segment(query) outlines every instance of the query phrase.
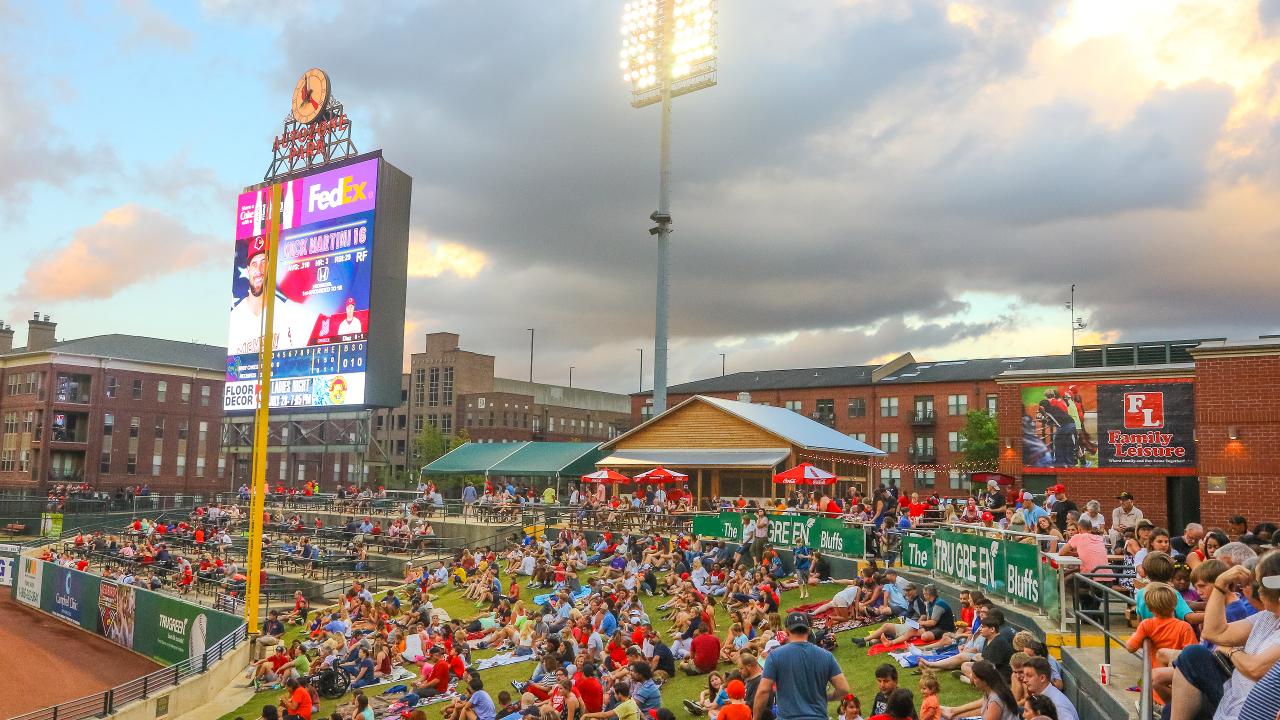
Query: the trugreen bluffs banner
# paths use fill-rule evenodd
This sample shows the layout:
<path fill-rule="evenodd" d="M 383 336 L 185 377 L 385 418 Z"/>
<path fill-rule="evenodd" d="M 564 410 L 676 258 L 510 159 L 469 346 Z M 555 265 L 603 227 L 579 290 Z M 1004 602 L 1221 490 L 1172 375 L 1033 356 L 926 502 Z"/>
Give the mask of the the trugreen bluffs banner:
<path fill-rule="evenodd" d="M 865 554 L 866 542 L 864 529 L 860 527 L 849 527 L 837 519 L 808 515 L 767 515 L 769 522 L 768 542 L 772 547 L 785 548 L 794 547 L 798 538 L 804 538 L 810 547 L 819 551 L 859 557 Z M 706 515 L 695 516 L 693 523 L 693 534 L 742 542 L 746 525 L 751 526 L 745 532 L 754 532 L 755 514 L 723 511 L 716 516 Z"/>
<path fill-rule="evenodd" d="M 17 580 L 18 599 L 165 665 L 200 656 L 207 649 L 235 631 L 244 622 L 240 617 L 188 602 L 172 596 L 114 582 L 95 575 L 30 558 L 21 558 Z"/>
<path fill-rule="evenodd" d="M 904 536 L 902 540 L 902 563 L 905 567 L 938 573 L 966 586 L 979 588 L 989 596 L 1000 597 L 1049 610 L 1057 604 L 1057 587 L 1053 572 L 1042 562 L 1039 550 L 1036 545 L 973 534 L 939 530 L 931 536 Z"/>

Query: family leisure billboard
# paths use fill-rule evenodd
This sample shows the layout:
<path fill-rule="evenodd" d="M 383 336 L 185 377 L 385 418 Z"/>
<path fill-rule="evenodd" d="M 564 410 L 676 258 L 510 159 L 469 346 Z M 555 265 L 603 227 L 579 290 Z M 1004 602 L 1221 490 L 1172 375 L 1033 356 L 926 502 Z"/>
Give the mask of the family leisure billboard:
<path fill-rule="evenodd" d="M 375 152 L 330 165 L 321 170 L 280 182 L 280 236 L 275 259 L 276 289 L 273 301 L 272 360 L 269 406 L 272 410 L 310 411 L 399 405 L 405 305 L 410 178 Z M 270 184 L 248 189 L 238 197 L 224 407 L 230 413 L 253 411 L 260 388 L 259 357 L 264 319 L 272 189 Z"/>
<path fill-rule="evenodd" d="M 1194 385 L 1188 379 L 1145 382 L 1109 381 L 1025 385 L 1021 387 L 1024 473 L 1056 473 L 1064 471 L 1157 469 L 1175 474 L 1194 473 L 1196 461 L 1194 438 Z"/>

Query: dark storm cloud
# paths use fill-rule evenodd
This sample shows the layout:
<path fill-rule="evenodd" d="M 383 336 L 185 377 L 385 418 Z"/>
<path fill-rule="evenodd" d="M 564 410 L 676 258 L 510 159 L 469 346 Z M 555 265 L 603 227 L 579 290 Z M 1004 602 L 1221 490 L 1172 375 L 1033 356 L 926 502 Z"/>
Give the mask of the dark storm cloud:
<path fill-rule="evenodd" d="M 673 120 L 674 173 L 673 380 L 719 368 L 711 340 L 804 332 L 788 345 L 738 351 L 739 360 L 810 365 L 801 355 L 856 363 L 884 353 L 943 344 L 1009 326 L 1009 318 L 973 323 L 950 320 L 962 292 L 985 291 L 1056 306 L 1067 285 L 1080 281 L 1099 310 L 1092 323 L 1119 330 L 1255 325 L 1278 296 L 1247 258 L 1213 252 L 1215 228 L 1176 217 L 1202 207 L 1215 165 L 1213 152 L 1232 102 L 1230 90 L 1207 84 L 1153 92 L 1129 120 L 1112 127 L 1066 99 L 1050 99 L 1009 130 L 966 111 L 973 105 L 998 114 L 980 94 L 1025 70 L 1029 49 L 1055 22 L 1061 2 L 981 2 L 978 30 L 948 20 L 946 3 L 721 3 L 719 87 L 677 100 Z M 415 177 L 414 224 L 429 236 L 461 243 L 487 254 L 490 263 L 474 281 L 447 276 L 411 281 L 409 314 L 417 330 L 450 329 L 464 332 L 464 345 L 499 355 L 499 371 L 520 376 L 528 326 L 539 327 L 539 366 L 578 366 L 575 376 L 609 385 L 634 361 L 636 345 L 651 347 L 654 246 L 645 229 L 656 202 L 657 108 L 633 110 L 617 70 L 619 3 L 580 1 L 551 4 L 507 3 L 497 10 L 458 3 L 385 5 L 375 14 L 354 5 L 280 24 L 287 68 L 326 67 L 338 96 L 369 121 L 356 134 Z M 1232 288 L 1221 292 L 1222 272 L 1239 276 Z M 904 314 L 925 321 L 908 328 Z"/>

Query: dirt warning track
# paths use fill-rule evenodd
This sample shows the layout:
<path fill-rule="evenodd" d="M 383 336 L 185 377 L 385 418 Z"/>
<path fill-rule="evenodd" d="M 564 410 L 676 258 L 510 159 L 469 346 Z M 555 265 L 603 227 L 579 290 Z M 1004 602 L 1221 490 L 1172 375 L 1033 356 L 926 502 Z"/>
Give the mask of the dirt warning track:
<path fill-rule="evenodd" d="M 0 589 L 0 657 L 4 658 L 3 683 L 7 690 L 0 693 L 0 718 L 7 718 L 102 691 L 159 669 L 159 665 L 97 636 L 22 605 L 11 598 L 8 589 Z"/>

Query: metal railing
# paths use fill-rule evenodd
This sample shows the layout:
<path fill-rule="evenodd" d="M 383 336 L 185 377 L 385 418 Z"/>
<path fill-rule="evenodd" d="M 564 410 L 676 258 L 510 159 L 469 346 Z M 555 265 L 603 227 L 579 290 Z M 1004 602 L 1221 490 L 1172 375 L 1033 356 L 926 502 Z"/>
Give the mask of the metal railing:
<path fill-rule="evenodd" d="M 1085 622 L 1103 635 L 1104 664 L 1111 665 L 1111 646 L 1113 642 L 1122 647 L 1126 647 L 1126 640 L 1111 631 L 1111 606 L 1116 602 L 1125 607 L 1136 607 L 1136 599 L 1118 592 L 1113 588 L 1099 582 L 1094 578 L 1117 580 L 1125 576 L 1117 573 L 1073 573 L 1067 578 L 1072 589 L 1072 604 L 1077 650 L 1083 646 L 1083 629 Z M 1138 720 L 1149 720 L 1152 716 L 1151 654 L 1155 652 L 1150 640 L 1146 640 L 1139 658 L 1142 666 L 1141 696 L 1138 711 Z M 1100 608 L 1082 608 L 1080 602 L 1082 593 L 1094 601 L 1100 601 Z"/>
<path fill-rule="evenodd" d="M 92 717 L 105 717 L 115 712 L 117 708 L 134 701 L 147 699 L 158 692 L 177 685 L 186 679 L 205 672 L 247 639 L 247 626 L 241 625 L 228 636 L 201 654 L 99 693 L 79 698 L 18 716 L 10 720 L 81 720 Z"/>

